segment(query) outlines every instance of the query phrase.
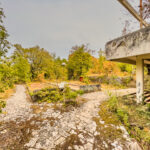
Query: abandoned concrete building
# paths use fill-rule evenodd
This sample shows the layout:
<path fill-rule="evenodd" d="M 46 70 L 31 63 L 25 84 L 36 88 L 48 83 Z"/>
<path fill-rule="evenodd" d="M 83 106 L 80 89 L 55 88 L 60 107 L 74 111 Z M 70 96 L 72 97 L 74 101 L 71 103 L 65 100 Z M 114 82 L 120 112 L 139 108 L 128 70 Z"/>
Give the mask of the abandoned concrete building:
<path fill-rule="evenodd" d="M 150 68 L 150 26 L 132 33 L 126 35 L 108 42 L 105 49 L 106 55 L 107 60 L 119 62 L 127 63 L 136 65 L 136 93 L 137 101 L 138 103 L 142 102 L 143 98 L 144 90 L 144 66 L 148 67 L 149 70 Z"/>

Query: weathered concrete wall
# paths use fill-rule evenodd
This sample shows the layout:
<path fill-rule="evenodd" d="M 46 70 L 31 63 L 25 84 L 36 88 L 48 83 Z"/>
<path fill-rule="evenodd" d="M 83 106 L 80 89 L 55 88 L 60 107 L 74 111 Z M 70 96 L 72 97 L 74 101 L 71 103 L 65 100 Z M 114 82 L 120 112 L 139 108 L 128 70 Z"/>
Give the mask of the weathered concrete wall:
<path fill-rule="evenodd" d="M 101 86 L 98 84 L 96 85 L 84 85 L 80 86 L 80 90 L 82 90 L 87 93 L 89 92 L 93 92 L 100 91 L 101 90 Z"/>
<path fill-rule="evenodd" d="M 106 56 L 107 59 L 110 60 L 124 58 L 138 55 L 149 54 L 150 52 L 150 27 L 149 27 L 142 29 L 132 33 L 116 39 L 107 43 L 105 48 Z"/>

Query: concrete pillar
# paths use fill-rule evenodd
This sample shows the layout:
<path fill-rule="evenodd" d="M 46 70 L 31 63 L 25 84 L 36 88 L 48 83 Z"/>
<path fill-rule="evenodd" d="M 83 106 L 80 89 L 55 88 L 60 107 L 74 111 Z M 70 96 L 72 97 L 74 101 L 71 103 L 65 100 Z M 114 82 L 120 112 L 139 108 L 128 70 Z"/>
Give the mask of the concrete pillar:
<path fill-rule="evenodd" d="M 137 99 L 137 103 L 141 103 L 143 99 L 144 89 L 144 60 L 139 56 L 137 56 L 136 59 L 136 88 L 137 92 L 136 90 Z"/>

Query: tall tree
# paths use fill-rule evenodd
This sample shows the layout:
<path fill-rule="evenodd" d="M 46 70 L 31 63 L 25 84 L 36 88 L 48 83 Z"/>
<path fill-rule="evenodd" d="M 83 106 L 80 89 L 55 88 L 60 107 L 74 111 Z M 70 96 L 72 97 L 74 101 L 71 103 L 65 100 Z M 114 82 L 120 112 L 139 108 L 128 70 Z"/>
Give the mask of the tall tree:
<path fill-rule="evenodd" d="M 99 55 L 99 64 L 100 66 L 99 67 L 101 72 L 103 69 L 103 64 L 106 59 L 104 55 L 104 50 L 103 52 L 100 48 Z"/>
<path fill-rule="evenodd" d="M 54 72 L 53 74 L 53 65 L 54 67 L 53 59 L 49 52 L 44 49 L 39 47 L 40 46 L 36 46 L 31 48 L 22 48 L 22 46 L 17 44 L 15 45 L 16 51 L 15 49 L 13 57 L 16 58 L 16 57 L 21 56 L 27 59 L 29 64 L 30 64 L 31 71 L 32 77 L 33 79 L 37 78 L 38 75 L 42 73 L 46 73 L 48 77 L 49 77 L 53 76 Z"/>
<path fill-rule="evenodd" d="M 76 46 L 72 48 L 71 53 L 69 56 L 68 64 L 67 65 L 68 73 L 68 77 L 69 79 L 73 78 L 76 79 L 80 77 L 82 75 L 86 74 L 88 72 L 92 65 L 92 58 L 90 54 L 91 49 L 90 51 L 86 45 L 82 45 L 80 46 Z"/>
<path fill-rule="evenodd" d="M 16 79 L 17 84 L 19 82 L 24 83 L 30 81 L 31 74 L 30 71 L 30 64 L 29 64 L 27 59 L 21 56 L 19 56 L 14 59 L 13 60 L 13 65 L 14 75 Z"/>
<path fill-rule="evenodd" d="M 5 54 L 8 50 L 10 48 L 10 44 L 7 39 L 8 38 L 8 34 L 5 27 L 4 28 L 3 20 L 5 16 L 4 13 L 3 8 L 0 8 L 0 58 L 5 55 Z"/>

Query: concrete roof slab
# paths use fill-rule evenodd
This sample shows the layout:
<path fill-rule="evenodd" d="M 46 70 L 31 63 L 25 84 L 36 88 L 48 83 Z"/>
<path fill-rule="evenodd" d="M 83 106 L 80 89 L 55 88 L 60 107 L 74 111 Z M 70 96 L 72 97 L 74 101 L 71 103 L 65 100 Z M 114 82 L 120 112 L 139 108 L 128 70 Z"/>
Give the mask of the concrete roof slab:
<path fill-rule="evenodd" d="M 130 58 L 141 55 L 142 56 L 146 56 L 144 55 L 150 56 L 150 26 L 132 33 L 126 35 L 113 40 L 108 42 L 105 47 L 106 56 L 107 60 L 122 61 L 122 63 L 125 59 L 126 63 L 132 63 L 133 65 L 133 61 L 129 61 L 129 62 L 127 61 L 131 59 Z"/>

